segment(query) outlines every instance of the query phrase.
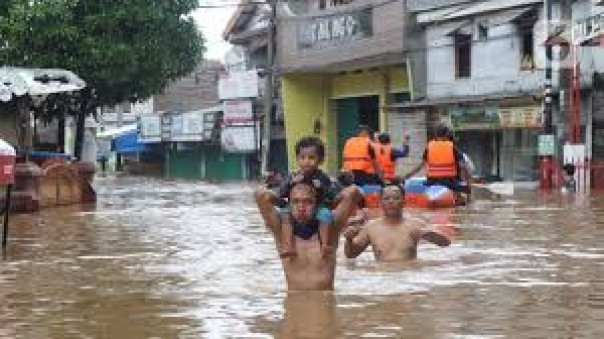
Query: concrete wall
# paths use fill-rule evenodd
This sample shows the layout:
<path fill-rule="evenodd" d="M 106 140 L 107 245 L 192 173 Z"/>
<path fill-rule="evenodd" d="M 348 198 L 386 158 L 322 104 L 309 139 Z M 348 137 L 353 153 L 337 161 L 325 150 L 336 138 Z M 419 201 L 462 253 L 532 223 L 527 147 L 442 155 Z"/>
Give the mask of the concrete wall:
<path fill-rule="evenodd" d="M 200 109 L 208 108 L 218 104 L 218 84 L 219 74 L 224 71 L 224 67 L 219 61 L 205 61 L 197 67 L 195 71 L 175 82 L 165 89 L 164 93 L 155 97 L 154 102 L 154 108 L 156 112 L 163 111 L 178 110 L 183 112 Z"/>
<path fill-rule="evenodd" d="M 401 54 L 403 50 L 405 11 L 402 1 L 385 2 L 380 0 L 355 1 L 349 5 L 338 6 L 327 10 L 319 11 L 313 11 L 306 15 L 287 15 L 281 10 L 277 28 L 278 36 L 278 59 L 280 67 L 288 72 L 326 70 L 326 66 L 350 62 L 361 59 L 370 59 L 380 55 Z M 372 17 L 371 22 L 372 35 L 366 38 L 335 42 L 331 45 L 311 48 L 298 48 L 298 34 L 299 26 L 309 22 L 316 18 L 331 14 L 344 13 L 352 11 L 359 11 L 367 8 L 371 8 Z M 404 61 L 400 55 L 393 55 L 399 63 Z M 384 64 L 384 60 L 378 60 L 376 65 Z M 392 60 L 387 60 L 392 64 Z"/>
<path fill-rule="evenodd" d="M 426 28 L 427 54 L 427 93 L 430 98 L 446 97 L 528 92 L 535 91 L 542 87 L 544 76 L 544 60 L 538 56 L 544 54 L 543 46 L 535 46 L 534 50 L 536 69 L 532 71 L 525 71 L 520 69 L 520 38 L 515 24 L 511 23 L 488 27 L 488 38 L 480 40 L 478 36 L 478 29 L 476 24 L 471 25 L 473 33 L 471 64 L 471 76 L 467 78 L 455 78 L 455 56 L 454 37 L 446 35 L 451 26 L 450 24 L 431 25 Z"/>
<path fill-rule="evenodd" d="M 281 81 L 282 91 L 283 109 L 285 113 L 286 140 L 287 144 L 289 164 L 290 170 L 295 164 L 294 146 L 299 137 L 314 134 L 314 121 L 318 118 L 322 126 L 320 137 L 327 143 L 327 155 L 325 163 L 325 168 L 334 174 L 337 169 L 337 127 L 336 114 L 331 106 L 331 99 L 355 97 L 375 95 L 379 96 L 380 107 L 384 107 L 386 100 L 387 78 L 390 78 L 390 93 L 405 92 L 409 90 L 407 72 L 404 66 L 392 67 L 345 73 L 336 75 L 330 74 L 286 74 Z M 388 126 L 388 114 L 381 108 L 379 121 L 381 130 L 386 130 Z"/>

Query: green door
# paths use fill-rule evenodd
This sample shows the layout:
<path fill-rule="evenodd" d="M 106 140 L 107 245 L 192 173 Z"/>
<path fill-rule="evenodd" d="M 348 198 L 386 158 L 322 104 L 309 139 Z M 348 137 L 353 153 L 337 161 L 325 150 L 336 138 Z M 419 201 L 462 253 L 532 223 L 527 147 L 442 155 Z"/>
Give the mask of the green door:
<path fill-rule="evenodd" d="M 206 179 L 211 180 L 223 181 L 234 180 L 240 180 L 244 179 L 244 168 L 243 164 L 246 157 L 241 154 L 236 154 L 224 152 L 222 151 L 220 146 L 205 146 L 206 175 Z"/>
<path fill-rule="evenodd" d="M 201 150 L 197 148 L 177 151 L 171 151 L 168 160 L 168 178 L 201 179 L 202 175 L 202 157 Z"/>
<path fill-rule="evenodd" d="M 342 164 L 342 153 L 346 140 L 356 134 L 359 124 L 359 103 L 357 98 L 348 98 L 346 99 L 337 99 L 335 104 L 336 108 L 336 115 L 338 131 L 337 141 L 338 143 L 338 168 L 341 168 Z"/>

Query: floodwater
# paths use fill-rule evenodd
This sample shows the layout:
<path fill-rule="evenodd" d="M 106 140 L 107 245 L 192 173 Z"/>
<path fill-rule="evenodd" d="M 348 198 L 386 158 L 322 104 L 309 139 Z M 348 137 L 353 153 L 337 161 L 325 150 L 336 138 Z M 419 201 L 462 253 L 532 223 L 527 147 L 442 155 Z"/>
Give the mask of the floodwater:
<path fill-rule="evenodd" d="M 443 249 L 426 243 L 420 246 L 418 260 L 404 265 L 375 265 L 369 250 L 355 261 L 347 261 L 339 249 L 334 293 L 288 293 L 270 234 L 264 229 L 251 198 L 251 184 L 220 185 L 182 181 L 173 182 L 144 178 L 120 177 L 96 179 L 99 201 L 95 206 L 46 210 L 34 215 L 13 217 L 6 259 L 0 261 L 0 338 L 436 338 L 604 338 L 604 197 L 543 196 L 533 193 L 507 200 L 481 200 L 456 211 L 408 211 L 407 217 L 425 220 L 427 227 L 437 228 L 453 237 L 453 245 Z"/>

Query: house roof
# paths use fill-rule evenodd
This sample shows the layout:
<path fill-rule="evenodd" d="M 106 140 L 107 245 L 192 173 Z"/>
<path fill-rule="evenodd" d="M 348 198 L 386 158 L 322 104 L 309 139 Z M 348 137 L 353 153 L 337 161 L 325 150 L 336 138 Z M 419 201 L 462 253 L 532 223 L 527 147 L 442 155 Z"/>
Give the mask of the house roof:
<path fill-rule="evenodd" d="M 5 102 L 12 100 L 14 96 L 22 96 L 28 94 L 34 96 L 44 96 L 48 94 L 65 92 L 78 91 L 86 87 L 86 83 L 71 71 L 60 69 L 19 68 L 15 67 L 0 67 L 0 101 Z"/>
<path fill-rule="evenodd" d="M 250 0 L 240 0 L 238 7 L 234 14 L 230 18 L 222 34 L 223 39 L 228 41 L 230 35 L 235 33 L 250 20 L 257 7 L 257 3 L 250 2 Z"/>
<path fill-rule="evenodd" d="M 458 19 L 489 12 L 499 11 L 503 9 L 510 9 L 518 7 L 532 5 L 542 3 L 544 0 L 494 0 L 490 1 L 487 1 L 459 4 L 417 13 L 417 22 L 420 24 L 425 24 Z"/>

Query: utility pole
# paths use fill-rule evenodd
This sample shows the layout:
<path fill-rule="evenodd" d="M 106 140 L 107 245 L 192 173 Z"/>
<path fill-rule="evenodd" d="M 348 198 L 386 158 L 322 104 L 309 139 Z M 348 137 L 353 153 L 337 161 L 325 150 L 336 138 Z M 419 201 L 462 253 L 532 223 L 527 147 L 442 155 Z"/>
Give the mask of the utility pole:
<path fill-rule="evenodd" d="M 268 166 L 270 150 L 272 118 L 273 98 L 274 91 L 275 71 L 276 21 L 276 0 L 266 0 L 270 7 L 270 11 L 268 27 L 267 58 L 267 62 L 265 78 L 264 105 L 263 124 L 261 152 L 261 175 L 266 175 L 268 171 Z"/>
<path fill-rule="evenodd" d="M 543 110 L 544 117 L 542 132 L 540 136 L 540 143 L 544 144 L 553 142 L 553 116 L 552 69 L 553 48 L 551 39 L 552 35 L 552 0 L 545 0 L 544 3 L 546 18 L 545 67 L 544 99 Z M 548 190 L 552 188 L 553 168 L 553 154 L 540 149 L 539 160 L 539 181 L 541 189 Z M 555 149 L 555 141 L 554 146 Z"/>

